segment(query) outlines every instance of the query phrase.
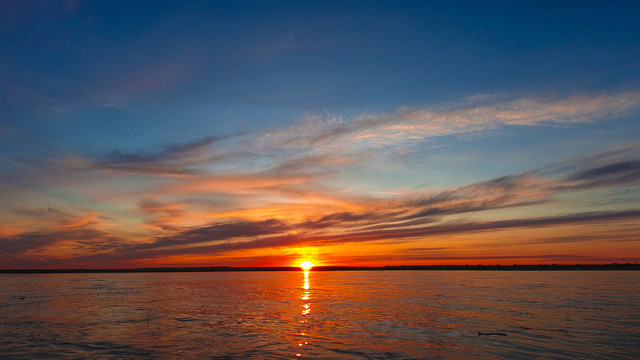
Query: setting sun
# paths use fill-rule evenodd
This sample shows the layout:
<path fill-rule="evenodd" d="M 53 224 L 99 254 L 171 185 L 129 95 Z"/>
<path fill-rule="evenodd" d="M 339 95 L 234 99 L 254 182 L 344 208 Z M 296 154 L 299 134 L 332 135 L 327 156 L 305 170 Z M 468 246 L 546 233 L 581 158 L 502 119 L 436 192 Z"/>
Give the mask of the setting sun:
<path fill-rule="evenodd" d="M 299 266 L 304 270 L 309 270 L 315 265 L 309 261 L 302 261 Z"/>

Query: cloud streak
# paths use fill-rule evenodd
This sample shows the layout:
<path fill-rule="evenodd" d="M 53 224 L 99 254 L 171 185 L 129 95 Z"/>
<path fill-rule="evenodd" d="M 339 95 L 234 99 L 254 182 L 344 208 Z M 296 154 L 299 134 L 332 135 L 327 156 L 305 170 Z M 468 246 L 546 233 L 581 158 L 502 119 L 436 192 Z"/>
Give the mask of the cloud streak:
<path fill-rule="evenodd" d="M 591 186 L 602 185 L 609 186 L 619 184 L 634 184 L 640 182 L 640 161 L 634 160 L 632 161 L 622 161 L 577 172 L 567 177 L 568 182 L 569 181 L 582 183 L 582 186 Z"/>
<path fill-rule="evenodd" d="M 139 173 L 164 176 L 172 176 L 181 177 L 198 173 L 195 167 L 216 161 L 216 156 L 207 150 L 209 146 L 219 140 L 217 137 L 207 137 L 200 140 L 189 143 L 166 146 L 158 152 L 150 153 L 122 153 L 115 151 L 95 161 L 90 162 L 88 166 L 98 170 L 126 173 Z"/>
<path fill-rule="evenodd" d="M 305 124 L 287 129 L 278 129 L 263 136 L 261 140 L 268 143 L 275 142 L 281 146 L 306 147 L 311 145 L 332 147 L 345 146 L 347 142 L 361 148 L 378 147 L 406 142 L 411 142 L 438 136 L 459 135 L 495 129 L 506 126 L 563 126 L 609 119 L 627 115 L 640 110 L 640 92 L 630 91 L 621 93 L 590 95 L 575 95 L 562 99 L 526 98 L 490 103 L 452 104 L 446 107 L 433 107 L 421 109 L 401 109 L 394 114 L 382 115 L 363 115 L 349 121 L 336 117 L 321 119 L 314 117 L 309 118 Z"/>
<path fill-rule="evenodd" d="M 345 166 L 366 158 L 368 153 L 386 146 L 400 147 L 442 136 L 461 136 L 511 126 L 566 126 L 597 121 L 606 121 L 640 111 L 640 92 L 630 91 L 592 95 L 576 95 L 561 99 L 539 98 L 524 98 L 506 101 L 485 102 L 471 101 L 443 106 L 434 106 L 421 109 L 401 109 L 392 114 L 362 115 L 347 119 L 337 116 L 322 117 L 310 116 L 300 124 L 282 128 L 277 128 L 261 133 L 247 133 L 224 137 L 207 137 L 188 143 L 168 145 L 155 152 L 121 153 L 118 149 L 98 159 L 81 159 L 71 163 L 88 169 L 122 173 L 182 177 L 206 173 L 205 167 L 215 165 L 237 171 L 238 164 L 245 164 L 253 168 L 260 167 L 261 159 L 269 159 L 273 163 L 272 172 L 298 166 L 306 162 L 312 162 L 318 167 Z"/>
<path fill-rule="evenodd" d="M 415 195 L 403 199 L 371 201 L 365 210 L 328 213 L 301 221 L 272 219 L 253 221 L 239 219 L 182 229 L 178 227 L 171 228 L 171 234 L 152 237 L 147 241 L 92 255 L 80 256 L 77 261 L 99 261 L 137 260 L 185 255 L 216 255 L 237 251 L 271 248 L 305 246 L 331 246 L 336 244 L 389 242 L 402 243 L 409 241 L 427 241 L 445 236 L 486 233 L 515 230 L 538 229 L 548 227 L 609 225 L 640 219 L 640 209 L 580 212 L 550 216 L 528 216 L 504 220 L 475 220 L 458 216 L 512 208 L 523 208 L 550 202 L 557 195 L 567 191 L 583 190 L 587 187 L 615 186 L 620 183 L 617 176 L 635 171 L 635 161 L 614 161 L 608 165 L 598 164 L 592 168 L 582 169 L 565 167 L 556 175 L 557 179 L 545 179 L 534 175 L 536 171 L 502 177 L 462 187 L 433 192 L 425 196 Z M 7 239 L 6 244 L 15 244 L 18 239 L 25 239 L 28 248 L 49 245 L 61 236 L 57 232 L 48 238 L 40 234 Z M 139 204 L 148 211 L 171 211 L 167 205 L 148 200 Z M 576 238 L 567 237 L 560 239 L 541 239 L 535 243 L 565 243 L 569 241 L 583 241 Z M 573 182 L 584 182 L 572 187 L 558 186 L 565 183 L 568 177 Z M 613 178 L 606 180 L 603 176 L 612 174 Z M 596 184 L 592 181 L 594 177 L 600 179 Z"/>
<path fill-rule="evenodd" d="M 333 235 L 317 235 L 302 233 L 282 233 L 282 231 L 302 226 L 298 225 L 287 225 L 275 223 L 271 220 L 253 224 L 241 223 L 215 225 L 183 232 L 157 239 L 153 243 L 124 248 L 116 252 L 81 257 L 76 260 L 94 260 L 107 261 L 148 259 L 168 256 L 193 255 L 208 255 L 213 256 L 234 251 L 303 246 L 326 246 L 338 244 L 378 242 L 382 240 L 391 240 L 397 242 L 402 242 L 407 239 L 426 239 L 446 235 L 465 234 L 568 225 L 575 225 L 636 220 L 640 218 L 640 210 L 637 211 L 580 213 L 562 216 L 482 222 L 453 223 L 413 228 L 394 228 L 382 230 L 354 232 L 344 232 Z M 253 236 L 254 240 L 236 241 L 227 241 L 220 243 L 201 245 L 200 244 L 233 239 L 240 236 Z M 173 248 L 169 247 L 178 244 L 192 246 Z"/>
<path fill-rule="evenodd" d="M 640 209 L 631 202 L 618 202 L 614 207 L 598 207 L 586 201 L 547 215 L 546 210 L 564 204 L 562 198 L 573 193 L 640 185 L 640 145 L 636 144 L 588 157 L 571 159 L 544 167 L 453 187 L 438 189 L 399 189 L 392 195 L 383 195 L 370 191 L 346 188 L 343 179 L 349 174 L 363 180 L 368 174 L 357 174 L 360 165 L 372 166 L 387 160 L 388 153 L 440 136 L 460 136 L 512 126 L 571 126 L 578 123 L 608 120 L 640 110 L 640 92 L 626 92 L 613 94 L 582 95 L 559 99 L 528 98 L 502 102 L 467 103 L 413 110 L 403 109 L 393 114 L 360 116 L 347 120 L 337 118 L 309 120 L 306 124 L 251 134 L 247 133 L 226 137 L 204 137 L 195 141 L 164 146 L 154 151 L 124 153 L 117 150 L 100 157 L 75 157 L 26 161 L 27 175 L 4 178 L 14 187 L 25 189 L 33 184 L 65 194 L 68 198 L 86 196 L 81 207 L 52 196 L 52 206 L 36 207 L 16 206 L 6 211 L 14 221 L 1 224 L 0 252 L 3 259 L 14 258 L 36 263 L 44 257 L 86 264 L 97 262 L 141 261 L 176 256 L 220 256 L 245 251 L 313 246 L 330 247 L 342 244 L 402 244 L 418 241 L 423 249 L 443 246 L 427 246 L 435 238 L 539 228 L 613 224 L 638 220 Z M 130 179 L 131 189 L 123 186 L 122 179 Z M 120 181 L 120 186 L 110 189 L 111 181 Z M 102 209 L 88 205 L 100 202 Z"/>

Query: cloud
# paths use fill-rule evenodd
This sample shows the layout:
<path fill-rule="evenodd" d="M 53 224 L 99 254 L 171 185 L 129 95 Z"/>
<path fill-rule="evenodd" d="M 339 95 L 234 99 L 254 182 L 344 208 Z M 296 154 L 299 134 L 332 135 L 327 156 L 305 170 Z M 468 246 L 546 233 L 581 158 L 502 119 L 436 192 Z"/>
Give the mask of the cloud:
<path fill-rule="evenodd" d="M 404 143 L 419 141 L 438 136 L 466 134 L 500 128 L 506 126 L 563 126 L 579 123 L 585 123 L 603 119 L 607 120 L 637 112 L 640 108 L 640 92 L 631 91 L 609 94 L 585 95 L 576 95 L 561 99 L 539 98 L 526 98 L 486 104 L 476 102 L 452 104 L 445 106 L 437 106 L 420 109 L 400 109 L 395 114 L 369 115 L 362 115 L 348 121 L 336 116 L 330 116 L 324 119 L 314 115 L 309 117 L 303 124 L 286 129 L 278 129 L 268 133 L 260 138 L 262 142 L 294 147 L 320 146 L 350 148 L 376 148 L 392 144 L 396 146 Z"/>
<path fill-rule="evenodd" d="M 57 245 L 61 244 L 72 243 L 75 248 L 81 248 L 85 251 L 92 252 L 112 251 L 117 250 L 128 242 L 124 239 L 110 234 L 104 231 L 87 228 L 74 228 L 69 230 L 53 231 L 30 232 L 3 238 L 0 238 L 0 253 L 13 256 L 19 256 L 28 253 L 37 253 L 42 251 L 46 248 L 53 248 Z"/>
<path fill-rule="evenodd" d="M 187 230 L 179 232 L 173 235 L 159 237 L 148 243 L 137 245 L 126 250 L 130 251 L 163 248 L 179 245 L 192 245 L 202 243 L 208 243 L 239 238 L 254 237 L 281 232 L 290 229 L 285 223 L 274 219 L 270 219 L 262 221 L 240 221 L 214 224 Z"/>
<path fill-rule="evenodd" d="M 155 247 L 152 245 L 148 248 L 134 249 L 126 248 L 116 252 L 84 255 L 73 259 L 73 261 L 86 262 L 108 262 L 152 259 L 156 259 L 165 257 L 189 255 L 207 256 L 224 254 L 235 251 L 256 249 L 273 248 L 295 245 L 305 241 L 300 239 L 300 237 L 292 234 L 279 236 L 263 237 L 254 240 L 244 241 L 226 242 L 209 245 L 199 245 L 195 246 L 170 248 L 162 247 Z M 174 237 L 167 238 L 166 243 L 169 243 L 176 239 L 180 239 L 180 233 Z"/>
<path fill-rule="evenodd" d="M 186 207 L 189 205 L 184 202 L 168 202 L 162 203 L 152 199 L 146 198 L 138 201 L 138 206 L 141 212 L 148 218 L 147 223 L 158 228 L 169 230 L 173 229 L 176 224 L 180 224 L 187 215 Z"/>
<path fill-rule="evenodd" d="M 301 174 L 326 177 L 366 160 L 374 161 L 391 151 L 397 152 L 410 146 L 441 136 L 467 136 L 479 132 L 511 126 L 568 126 L 578 123 L 606 120 L 640 111 L 640 92 L 632 91 L 608 94 L 577 95 L 561 99 L 537 98 L 524 98 L 500 102 L 483 103 L 484 99 L 419 109 L 399 109 L 396 113 L 361 115 L 346 119 L 339 116 L 310 116 L 297 125 L 277 128 L 262 132 L 236 134 L 224 137 L 206 137 L 190 142 L 165 146 L 158 151 L 126 153 L 116 150 L 97 158 L 72 157 L 49 161 L 49 168 L 97 171 L 119 174 L 137 174 L 162 177 L 191 178 L 198 182 L 214 179 L 260 178 L 264 176 L 297 177 Z"/>
<path fill-rule="evenodd" d="M 568 161 L 554 172 L 545 169 L 546 177 L 539 176 L 544 172 L 536 170 L 505 176 L 460 187 L 407 194 L 390 199 L 360 198 L 354 203 L 343 197 L 344 204 L 352 206 L 353 210 L 332 211 L 330 207 L 316 210 L 305 219 L 297 220 L 292 215 L 279 219 L 253 220 L 229 217 L 228 221 L 211 223 L 184 228 L 180 227 L 180 221 L 187 213 L 188 202 L 163 202 L 147 198 L 138 202 L 139 209 L 149 218 L 149 222 L 163 229 L 165 234 L 152 237 L 142 243 L 121 247 L 112 256 L 129 259 L 183 254 L 216 253 L 246 249 L 258 249 L 272 246 L 325 245 L 336 243 L 367 242 L 386 240 L 424 239 L 445 235 L 576 224 L 624 221 L 640 217 L 640 210 L 600 211 L 541 217 L 531 216 L 506 220 L 482 221 L 460 218 L 460 215 L 470 215 L 510 208 L 522 208 L 552 202 L 556 195 L 569 191 L 582 190 L 603 185 L 602 178 L 614 176 L 629 179 L 627 175 L 637 171 L 637 160 L 619 160 L 634 155 L 634 150 L 616 152 L 614 157 L 601 155 L 598 166 L 584 170 L 580 161 Z M 260 187 L 277 187 L 285 179 L 291 184 L 292 177 L 305 172 L 307 161 L 286 163 L 278 171 L 264 170 L 273 177 L 237 178 L 204 178 L 201 187 L 193 186 L 198 183 L 190 180 L 183 185 L 195 195 L 214 188 L 227 193 L 236 191 L 228 187 L 253 188 L 257 194 L 265 192 Z M 80 220 L 92 214 L 74 216 L 55 208 L 23 210 L 29 214 L 43 216 L 47 214 L 76 220 L 77 224 L 83 224 Z M 567 186 L 568 179 L 581 186 Z M 612 184 L 621 184 L 618 177 Z M 109 254 L 102 254 L 100 258 L 108 258 Z M 69 220 L 69 226 L 76 222 Z M 310 159 L 312 163 L 320 159 Z M 175 195 L 175 187 L 170 191 Z"/>
<path fill-rule="evenodd" d="M 383 211 L 373 212 L 374 211 L 361 213 L 349 212 L 342 212 L 334 213 L 322 216 L 320 219 L 314 220 L 308 220 L 303 223 L 301 227 L 308 229 L 317 229 L 353 227 L 378 223 L 389 219 L 389 214 Z"/>
<path fill-rule="evenodd" d="M 397 240 L 408 238 L 425 238 L 446 235 L 528 228 L 624 221 L 640 218 L 640 210 L 599 211 L 540 217 L 528 217 L 495 221 L 447 220 L 450 216 L 510 208 L 524 207 L 548 203 L 559 193 L 578 189 L 559 186 L 566 182 L 566 171 L 576 175 L 567 176 L 582 181 L 612 173 L 618 175 L 635 169 L 635 161 L 626 161 L 600 166 L 593 170 L 579 171 L 574 167 L 565 167 L 551 179 L 539 177 L 536 170 L 497 178 L 461 187 L 432 192 L 425 195 L 416 194 L 394 199 L 377 200 L 372 199 L 360 205 L 363 211 L 343 211 L 325 214 L 298 222 L 275 221 L 263 222 L 235 222 L 213 225 L 174 234 L 154 241 L 146 248 L 160 248 L 166 245 L 195 244 L 246 237 L 230 243 L 190 248 L 187 252 L 210 251 L 215 252 L 289 245 L 324 245 L 334 243 L 367 242 L 392 239 Z M 590 186 L 594 187 L 603 184 L 590 182 L 580 189 Z"/>
<path fill-rule="evenodd" d="M 581 165 L 577 161 L 569 162 L 555 172 L 547 173 L 557 178 L 543 178 L 537 170 L 501 177 L 460 187 L 407 195 L 390 199 L 360 199 L 359 210 L 331 212 L 328 207 L 317 215 L 297 222 L 293 217 L 252 221 L 241 218 L 182 229 L 178 225 L 166 228 L 170 234 L 156 236 L 143 243 L 121 247 L 116 251 L 101 254 L 97 257 L 83 257 L 77 260 L 99 259 L 103 261 L 122 259 L 130 260 L 168 256 L 207 254 L 220 254 L 232 251 L 288 246 L 324 246 L 334 244 L 388 241 L 401 242 L 406 239 L 421 240 L 447 235 L 572 225 L 606 223 L 632 220 L 640 218 L 640 210 L 598 211 L 539 217 L 530 216 L 506 220 L 480 221 L 455 217 L 464 214 L 481 213 L 494 210 L 523 207 L 548 203 L 558 194 L 579 188 L 564 186 L 568 178 L 578 181 L 586 181 L 580 190 L 593 186 L 601 186 L 602 182 L 592 183 L 593 179 L 612 174 L 617 176 L 636 170 L 636 161 L 618 161 L 626 153 L 618 152 L 613 163 L 606 163 L 605 159 L 613 159 L 602 156 L 598 167 L 586 170 L 578 170 Z M 152 221 L 159 225 L 166 218 L 183 216 L 183 203 L 165 203 L 147 199 L 138 203 L 141 210 L 157 218 Z"/>
<path fill-rule="evenodd" d="M 443 254 L 416 254 L 412 255 L 402 254 L 391 254 L 385 257 L 385 264 L 391 262 L 402 263 L 415 262 L 436 264 L 440 262 L 448 263 L 453 261 L 460 262 L 467 262 L 471 265 L 480 264 L 506 264 L 520 263 L 524 260 L 529 262 L 542 263 L 571 263 L 575 264 L 610 263 L 635 263 L 640 262 L 640 257 L 627 257 L 588 255 L 566 254 L 544 254 L 536 253 L 524 255 L 505 255 L 499 254 L 477 255 L 467 255 L 456 253 L 447 253 Z M 356 256 L 349 257 L 349 261 L 363 263 L 380 263 L 380 258 L 377 256 Z"/>
<path fill-rule="evenodd" d="M 89 166 L 100 170 L 127 173 L 138 173 L 151 174 L 165 176 L 182 176 L 195 174 L 197 172 L 194 167 L 205 164 L 215 160 L 214 152 L 207 147 L 220 139 L 214 137 L 207 137 L 193 142 L 166 146 L 162 150 L 152 153 L 143 152 L 139 153 L 122 153 L 115 151 L 103 157 L 92 162 Z"/>
<path fill-rule="evenodd" d="M 395 240 L 410 238 L 424 238 L 444 235 L 472 233 L 522 228 L 535 228 L 551 226 L 575 224 L 590 224 L 601 222 L 619 221 L 640 218 L 640 210 L 631 210 L 629 211 L 621 211 L 580 213 L 557 216 L 529 218 L 524 218 L 509 220 L 488 221 L 480 222 L 469 221 L 465 222 L 456 221 L 447 223 L 418 227 L 397 227 L 390 225 L 385 229 L 378 229 L 371 231 L 346 232 L 335 235 L 317 236 L 311 236 L 305 241 L 314 245 L 318 245 L 337 242 L 341 243 L 358 242 L 367 242 L 390 239 Z"/>
<path fill-rule="evenodd" d="M 36 251 L 44 247 L 55 243 L 61 240 L 60 236 L 56 233 L 51 234 L 27 233 L 6 238 L 0 239 L 0 252 L 5 254 L 12 255 L 23 253 L 29 251 Z"/>
<path fill-rule="evenodd" d="M 421 109 L 404 109 L 390 115 L 362 116 L 346 120 L 341 118 L 313 119 L 301 125 L 252 134 L 247 133 L 226 137 L 205 137 L 191 142 L 167 145 L 156 150 L 124 153 L 117 150 L 96 158 L 83 157 L 37 160 L 23 163 L 30 172 L 21 177 L 4 177 L 18 187 L 52 189 L 71 198 L 80 198 L 87 193 L 96 196 L 83 198 L 86 204 L 100 203 L 101 208 L 112 207 L 112 213 L 127 221 L 128 241 L 113 235 L 101 221 L 105 215 L 93 209 L 76 208 L 72 211 L 56 206 L 33 208 L 14 206 L 12 216 L 28 223 L 25 227 L 10 226 L 1 240 L 0 251 L 6 255 L 46 252 L 56 256 L 56 246 L 67 246 L 71 254 L 64 255 L 81 262 L 155 259 L 169 256 L 218 254 L 246 250 L 293 246 L 321 246 L 345 243 L 398 242 L 425 241 L 440 236 L 579 224 L 630 221 L 640 217 L 636 205 L 597 208 L 559 211 L 559 215 L 542 216 L 544 207 L 560 202 L 563 194 L 612 186 L 630 186 L 640 183 L 640 144 L 586 157 L 571 159 L 544 167 L 451 188 L 400 190 L 393 196 L 342 188 L 344 172 L 356 173 L 361 162 L 381 164 L 386 150 L 395 151 L 411 143 L 445 135 L 461 135 L 509 126 L 561 126 L 622 116 L 638 109 L 640 93 L 628 92 L 589 96 L 583 95 L 560 99 L 522 99 L 504 102 L 459 104 Z M 122 182 L 122 176 L 130 181 L 125 188 L 110 188 L 110 181 Z M 507 209 L 516 211 L 504 218 Z M 380 148 L 390 143 L 392 150 Z"/>
<path fill-rule="evenodd" d="M 118 251 L 76 257 L 75 261 L 113 261 L 151 259 L 170 256 L 193 255 L 218 255 L 236 251 L 298 246 L 323 246 L 335 244 L 378 242 L 382 240 L 392 240 L 399 243 L 405 239 L 425 239 L 445 235 L 462 234 L 564 225 L 603 223 L 640 219 L 640 210 L 635 211 L 580 213 L 560 216 L 481 222 L 456 222 L 416 228 L 393 228 L 384 230 L 352 232 L 346 231 L 333 235 L 317 235 L 300 232 L 286 232 L 296 228 L 295 224 L 289 225 L 273 220 L 252 223 L 240 222 L 214 225 L 196 229 L 190 229 L 170 236 L 160 237 L 150 243 L 135 246 L 123 247 Z M 483 259 L 479 257 L 459 254 L 456 259 L 468 258 Z M 249 240 L 227 241 L 239 237 L 254 237 Z M 507 258 L 529 258 L 530 256 L 511 255 Z M 487 256 L 486 259 L 497 259 L 501 257 Z M 199 245 L 212 242 L 219 243 Z M 404 260 L 409 260 L 409 256 Z"/>
<path fill-rule="evenodd" d="M 32 228 L 38 226 L 52 230 L 67 230 L 81 228 L 90 225 L 97 225 L 100 221 L 101 215 L 92 210 L 84 210 L 80 213 L 75 212 L 55 207 L 37 208 L 15 207 L 12 212 L 18 216 L 31 218 L 36 222 L 31 224 Z"/>
<path fill-rule="evenodd" d="M 430 216 L 453 214 L 457 214 L 517 206 L 521 206 L 544 202 L 550 199 L 553 194 L 548 187 L 550 181 L 535 177 L 528 173 L 506 176 L 487 181 L 442 191 L 438 193 L 426 196 L 421 196 L 409 201 L 407 205 L 416 209 L 411 214 L 404 216 L 401 220 L 406 220 Z"/>
<path fill-rule="evenodd" d="M 622 161 L 577 172 L 572 174 L 567 177 L 567 181 L 577 182 L 581 182 L 583 186 L 588 186 L 605 185 L 607 186 L 623 184 L 633 184 L 640 183 L 640 161 L 636 160 L 630 161 Z"/>

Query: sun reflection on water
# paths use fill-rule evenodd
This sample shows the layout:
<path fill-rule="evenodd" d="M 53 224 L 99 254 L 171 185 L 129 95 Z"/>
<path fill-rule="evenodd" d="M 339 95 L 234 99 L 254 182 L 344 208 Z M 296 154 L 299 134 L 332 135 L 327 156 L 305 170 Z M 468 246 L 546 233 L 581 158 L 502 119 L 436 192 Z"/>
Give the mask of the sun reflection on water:
<path fill-rule="evenodd" d="M 307 301 L 309 301 L 311 297 L 310 284 L 309 273 L 310 273 L 309 269 L 303 269 L 303 276 L 304 274 L 303 283 L 303 289 L 301 300 L 303 300 L 302 309 L 302 316 L 304 317 L 301 323 L 306 325 L 308 322 L 307 316 L 310 314 L 311 308 L 311 303 Z M 300 336 L 305 337 L 302 341 L 300 341 L 296 344 L 300 352 L 302 347 L 308 345 L 308 341 L 303 341 L 306 340 L 306 335 L 305 331 L 301 331 Z M 302 353 L 299 352 L 294 355 L 297 357 L 301 357 Z"/>
<path fill-rule="evenodd" d="M 304 278 L 303 287 L 305 291 L 303 293 L 302 300 L 309 300 L 310 298 L 310 293 L 309 270 L 304 270 Z M 303 304 L 303 309 L 302 314 L 305 315 L 309 314 L 310 310 L 310 303 L 307 303 Z"/>
<path fill-rule="evenodd" d="M 304 273 L 304 284 L 303 286 L 305 290 L 309 290 L 309 270 L 305 270 Z"/>

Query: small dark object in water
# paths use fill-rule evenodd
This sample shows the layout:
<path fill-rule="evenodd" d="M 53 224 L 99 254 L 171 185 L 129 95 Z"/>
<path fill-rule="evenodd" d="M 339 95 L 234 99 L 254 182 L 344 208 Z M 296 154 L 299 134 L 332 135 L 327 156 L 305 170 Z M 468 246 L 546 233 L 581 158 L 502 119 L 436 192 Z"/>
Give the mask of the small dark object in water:
<path fill-rule="evenodd" d="M 148 314 L 147 323 L 147 329 L 149 326 L 150 316 Z"/>
<path fill-rule="evenodd" d="M 507 336 L 509 335 L 505 333 L 493 332 L 485 333 L 478 331 L 478 336 Z"/>

